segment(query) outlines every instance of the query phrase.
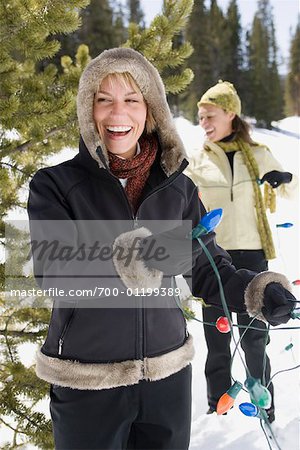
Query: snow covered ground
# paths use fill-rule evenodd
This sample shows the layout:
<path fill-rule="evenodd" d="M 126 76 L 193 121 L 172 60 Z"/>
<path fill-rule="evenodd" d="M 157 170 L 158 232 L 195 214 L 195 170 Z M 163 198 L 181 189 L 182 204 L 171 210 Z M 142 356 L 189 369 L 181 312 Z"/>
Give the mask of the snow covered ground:
<path fill-rule="evenodd" d="M 206 354 L 206 347 L 201 324 L 193 320 L 189 325 L 190 331 L 194 338 L 196 354 L 193 364 L 193 403 L 192 432 L 190 450 L 266 450 L 270 449 L 293 450 L 299 450 L 300 382 L 299 369 L 279 374 L 274 378 L 276 411 L 276 421 L 272 426 L 278 445 L 273 441 L 269 445 L 260 426 L 259 419 L 246 417 L 239 411 L 238 404 L 249 400 L 247 393 L 241 391 L 235 402 L 236 406 L 225 416 L 207 415 L 206 388 L 204 374 L 204 366 Z M 285 273 L 291 281 L 300 278 L 299 249 L 299 196 L 294 202 L 277 200 L 277 212 L 270 218 L 278 251 L 278 258 L 270 264 L 270 268 Z M 253 135 L 254 139 L 267 144 L 286 170 L 299 174 L 299 141 L 300 118 L 292 117 L 276 123 L 276 128 L 281 128 L 284 132 L 255 129 Z M 271 332 L 271 343 L 267 346 L 272 365 L 272 373 L 290 368 L 300 363 L 299 331 L 274 328 Z M 203 139 L 203 133 L 199 126 L 194 126 L 182 118 L 177 118 L 175 124 L 185 144 L 188 154 L 191 155 L 200 150 Z M 33 345 L 24 345 L 20 347 L 20 352 L 23 362 L 29 365 L 33 362 Z M 245 379 L 244 369 L 237 355 L 233 365 L 233 377 L 243 383 Z M 49 160 L 49 166 L 74 156 L 74 150 L 69 149 Z M 0 443 L 10 438 L 10 432 L 0 427 Z M 291 222 L 295 225 L 291 228 L 276 228 L 276 223 Z M 196 305 L 194 309 L 197 315 L 201 320 L 201 309 Z M 288 327 L 296 327 L 300 322 L 290 320 Z M 48 413 L 48 401 L 39 406 Z M 299 286 L 294 288 L 296 297 L 300 298 Z M 286 352 L 285 348 L 291 342 L 294 348 Z M 15 211 L 9 218 L 16 219 Z M 28 450 L 35 448 L 30 446 Z"/>

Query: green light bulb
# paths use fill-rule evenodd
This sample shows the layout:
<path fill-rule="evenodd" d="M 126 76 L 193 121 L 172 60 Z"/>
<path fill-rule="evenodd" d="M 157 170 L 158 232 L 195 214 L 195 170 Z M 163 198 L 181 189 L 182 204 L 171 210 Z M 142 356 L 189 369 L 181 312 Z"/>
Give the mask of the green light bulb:
<path fill-rule="evenodd" d="M 253 404 L 259 407 L 264 409 L 268 409 L 271 405 L 272 400 L 271 395 L 267 388 L 261 384 L 261 383 L 260 379 L 257 379 L 252 377 L 248 377 L 245 383 L 246 388 L 249 390 L 250 397 Z"/>

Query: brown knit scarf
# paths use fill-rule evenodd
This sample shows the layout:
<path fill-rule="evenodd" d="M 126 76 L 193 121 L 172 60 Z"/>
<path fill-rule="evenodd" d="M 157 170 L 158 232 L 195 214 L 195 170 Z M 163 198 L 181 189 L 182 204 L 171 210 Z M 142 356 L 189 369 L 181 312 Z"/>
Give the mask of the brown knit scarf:
<path fill-rule="evenodd" d="M 142 136 L 139 141 L 141 152 L 132 159 L 122 159 L 111 153 L 109 153 L 109 163 L 111 172 L 118 178 L 127 179 L 127 183 L 125 189 L 128 199 L 134 213 L 137 211 L 140 198 L 150 172 L 150 169 L 155 159 L 158 147 L 158 142 L 155 135 Z"/>

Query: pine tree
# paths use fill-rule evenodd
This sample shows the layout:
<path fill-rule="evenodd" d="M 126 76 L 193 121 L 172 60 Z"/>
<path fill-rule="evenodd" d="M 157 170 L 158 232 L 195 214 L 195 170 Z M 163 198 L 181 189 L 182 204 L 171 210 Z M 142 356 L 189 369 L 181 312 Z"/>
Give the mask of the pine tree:
<path fill-rule="evenodd" d="M 253 22 L 251 32 L 249 36 L 249 77 L 248 77 L 250 89 L 248 95 L 248 113 L 259 121 L 260 120 L 264 120 L 265 112 L 265 108 L 267 107 L 268 101 L 269 90 L 267 81 L 269 73 L 267 64 L 268 58 L 268 39 L 265 28 L 263 26 L 259 17 L 255 15 Z"/>
<path fill-rule="evenodd" d="M 284 101 L 283 94 L 283 89 L 280 77 L 278 70 L 278 47 L 276 41 L 275 32 L 275 28 L 273 20 L 270 25 L 270 85 L 271 89 L 270 96 L 270 112 L 271 110 L 270 118 L 270 122 L 273 120 L 277 120 L 282 118 L 283 114 Z"/>
<path fill-rule="evenodd" d="M 186 31 L 186 36 L 194 48 L 194 52 L 187 62 L 195 74 L 195 78 L 183 94 L 179 96 L 180 102 L 180 109 L 184 112 L 185 116 L 195 123 L 198 121 L 197 113 L 198 111 L 197 102 L 203 93 L 210 87 L 220 79 L 228 80 L 233 82 L 239 90 L 242 83 L 242 70 L 243 60 L 241 38 L 241 33 L 240 16 L 236 0 L 231 0 L 225 17 L 216 0 L 211 0 L 209 9 L 207 9 L 205 0 L 196 0 L 194 6 Z"/>
<path fill-rule="evenodd" d="M 163 79 L 167 92 L 173 93 L 177 93 L 185 89 L 193 78 L 193 73 L 188 67 L 181 72 L 170 75 L 169 69 L 177 69 L 192 52 L 192 48 L 189 42 L 184 42 L 179 46 L 173 47 L 174 39 L 186 25 L 188 18 L 191 13 L 193 5 L 193 0 L 164 0 L 162 14 L 156 16 L 150 24 L 149 28 L 143 29 L 136 24 L 131 23 L 128 30 L 129 37 L 124 47 L 130 47 L 142 53 L 149 61 L 153 63 L 160 73 Z"/>
<path fill-rule="evenodd" d="M 68 56 L 62 60 L 62 74 L 53 64 L 49 64 L 40 72 L 40 61 L 45 60 L 49 61 L 59 49 L 59 42 L 52 37 L 58 33 L 70 33 L 80 25 L 79 13 L 81 8 L 87 5 L 88 0 L 38 0 L 16 0 L 12 2 L 0 1 L 0 55 L 1 60 L 0 71 L 0 190 L 1 194 L 0 217 L 0 243 L 9 247 L 9 240 L 4 234 L 4 220 L 9 210 L 24 207 L 28 180 L 43 163 L 45 157 L 56 152 L 67 144 L 71 145 L 78 141 L 78 134 L 75 115 L 75 94 L 80 74 L 89 57 L 87 46 L 79 47 L 74 63 Z M 38 404 L 47 395 L 48 386 L 36 377 L 32 366 L 28 368 L 20 361 L 19 345 L 29 342 L 38 343 L 44 338 L 50 310 L 43 308 L 15 307 L 1 293 L 0 300 L 1 309 L 0 328 L 0 425 L 6 424 L 13 432 L 13 438 L 11 443 L 1 448 L 14 448 L 29 443 L 42 448 L 53 448 L 50 424 L 44 415 L 38 411 Z M 2 292 L 6 289 L 4 266 L 0 264 L 0 283 Z M 14 261 L 15 266 L 22 263 Z"/>
<path fill-rule="evenodd" d="M 62 34 L 56 36 L 61 45 L 60 51 L 56 55 L 53 61 L 58 66 L 62 56 L 67 55 L 74 56 L 79 45 L 83 44 L 88 45 L 91 56 L 95 57 L 104 50 L 110 48 L 117 47 L 124 43 L 127 37 L 127 31 L 124 23 L 125 17 L 122 4 L 116 0 L 90 0 L 90 5 L 81 12 L 81 27 L 68 35 Z"/>
<path fill-rule="evenodd" d="M 54 36 L 74 31 L 80 23 L 79 14 L 81 8 L 87 5 L 88 0 L 16 0 L 0 3 L 0 36 L 2 44 L 0 51 L 2 63 L 0 67 L 0 108 L 1 112 L 0 127 L 0 186 L 1 194 L 0 217 L 0 242 L 11 250 L 15 246 L 14 258 L 6 260 L 6 266 L 23 271 L 24 259 L 23 233 L 11 227 L 15 237 L 11 239 L 4 235 L 4 222 L 9 210 L 25 207 L 29 178 L 46 162 L 46 158 L 66 146 L 77 146 L 79 137 L 75 110 L 75 101 L 79 77 L 89 58 L 88 47 L 82 44 L 79 48 L 74 59 L 67 55 L 62 58 L 60 70 L 51 62 L 60 45 Z M 43 303 L 27 305 L 27 298 L 20 296 L 18 306 L 1 293 L 0 343 L 1 347 L 0 366 L 0 426 L 4 424 L 13 431 L 13 439 L 4 448 L 24 447 L 28 443 L 42 449 L 53 448 L 51 425 L 40 409 L 40 403 L 48 394 L 49 386 L 36 377 L 33 366 L 27 367 L 20 360 L 19 346 L 26 343 L 39 344 L 44 340 L 51 311 Z M 192 0 L 165 1 L 164 14 L 155 19 L 148 30 L 143 30 L 133 24 L 130 30 L 137 29 L 139 34 L 131 33 L 140 50 L 144 48 L 145 52 L 162 73 L 170 67 L 178 68 L 191 51 L 191 46 L 185 43 L 177 49 L 173 48 L 172 41 L 184 26 L 192 7 Z M 181 74 L 167 78 L 169 89 L 175 91 L 188 84 L 193 75 L 187 70 Z M 1 292 L 8 290 L 4 277 L 4 266 L 0 264 L 0 276 Z M 29 274 L 21 279 L 24 287 L 31 286 L 33 279 Z M 108 9 L 108 17 L 116 25 L 115 17 L 123 20 L 122 14 L 112 17 Z"/>
<path fill-rule="evenodd" d="M 241 92 L 242 78 L 243 55 L 241 34 L 242 30 L 241 23 L 241 17 L 238 8 L 237 0 L 231 0 L 228 7 L 226 17 L 225 33 L 223 38 L 224 40 L 224 74 L 223 78 L 230 81 L 235 85 L 239 92 Z"/>
<path fill-rule="evenodd" d="M 37 162 L 41 162 L 43 158 L 58 151 L 67 143 L 71 145 L 78 141 L 75 108 L 75 94 L 80 74 L 89 57 L 86 46 L 79 47 L 75 62 L 68 58 L 63 59 L 63 73 L 59 75 L 56 67 L 50 63 L 42 72 L 37 69 L 39 61 L 43 59 L 49 60 L 59 48 L 59 42 L 49 37 L 59 32 L 67 33 L 74 30 L 80 23 L 78 16 L 79 9 L 87 4 L 86 0 L 73 1 L 71 9 L 68 1 L 53 0 L 52 2 L 31 0 L 20 0 L 13 2 L 0 2 L 0 34 L 1 44 L 0 89 L 1 93 L 0 102 L 1 119 L 0 126 L 0 148 L 1 194 L 0 221 L 10 208 L 24 206 L 18 197 L 18 191 L 36 170 Z"/>
<path fill-rule="evenodd" d="M 129 12 L 128 17 L 129 24 L 130 23 L 134 23 L 141 26 L 143 28 L 145 28 L 144 15 L 143 11 L 140 4 L 140 0 L 127 0 L 127 8 Z"/>
<path fill-rule="evenodd" d="M 224 37 L 226 26 L 226 22 L 222 10 L 218 5 L 216 0 L 211 0 L 210 10 L 208 16 L 209 42 L 209 55 L 211 74 L 211 80 L 213 85 L 218 79 L 224 77 L 225 69 L 225 65 L 224 54 L 225 46 Z"/>
<path fill-rule="evenodd" d="M 113 20 L 114 38 L 114 42 L 111 48 L 119 46 L 125 42 L 128 36 L 127 26 L 125 25 L 126 21 L 126 15 L 123 8 L 122 4 L 118 1 L 114 1 L 111 3 L 113 10 Z"/>
<path fill-rule="evenodd" d="M 258 0 L 258 10 L 254 17 L 248 45 L 249 51 L 248 57 L 249 61 L 248 77 L 249 95 L 247 102 L 247 113 L 256 118 L 258 123 L 264 126 L 271 127 L 271 121 L 281 118 L 282 98 L 282 91 L 278 72 L 277 59 L 277 47 L 276 43 L 272 9 L 269 0 Z"/>
<path fill-rule="evenodd" d="M 211 84 L 211 73 L 209 55 L 209 40 L 208 17 L 208 11 L 205 5 L 205 0 L 196 0 L 185 31 L 185 37 L 190 42 L 194 50 L 192 54 L 188 59 L 186 63 L 192 70 L 194 74 L 194 79 L 184 92 L 179 96 L 180 104 L 180 109 L 186 117 L 195 123 L 198 121 L 197 112 L 198 112 L 197 103 L 200 97 Z"/>
<path fill-rule="evenodd" d="M 187 117 L 195 123 L 198 121 L 197 113 L 198 111 L 197 102 L 203 93 L 213 84 L 225 76 L 225 48 L 224 37 L 226 26 L 226 22 L 222 10 L 218 5 L 217 0 L 210 0 L 210 7 L 206 10 L 205 1 L 197 0 L 186 33 L 195 50 L 187 64 L 190 64 L 193 71 L 196 70 L 194 79 L 187 91 L 181 95 L 182 103 L 182 109 Z"/>
<path fill-rule="evenodd" d="M 95 57 L 104 50 L 107 49 L 120 46 L 125 40 L 125 28 L 120 37 L 120 22 L 118 21 L 119 32 L 116 34 L 114 29 L 116 17 L 113 8 L 112 8 L 109 0 L 91 0 L 90 5 L 82 11 L 82 26 L 78 31 L 78 38 L 80 42 L 88 45 L 91 57 Z M 117 12 L 117 19 L 120 20 L 120 6 Z"/>
<path fill-rule="evenodd" d="M 300 14 L 298 18 L 298 23 L 296 27 L 295 32 L 292 38 L 290 47 L 289 66 L 289 70 L 286 81 L 285 92 L 285 103 L 286 101 L 285 111 L 287 115 L 293 115 L 300 116 Z"/>

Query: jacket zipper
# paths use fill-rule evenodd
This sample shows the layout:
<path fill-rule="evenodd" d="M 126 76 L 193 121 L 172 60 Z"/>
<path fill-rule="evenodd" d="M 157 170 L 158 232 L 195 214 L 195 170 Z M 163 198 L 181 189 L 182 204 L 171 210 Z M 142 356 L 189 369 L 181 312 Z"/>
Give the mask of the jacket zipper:
<path fill-rule="evenodd" d="M 144 327 L 142 313 L 142 305 L 138 305 L 142 297 L 137 297 L 136 305 L 137 317 L 136 316 L 137 322 L 137 336 L 136 355 L 137 359 L 143 360 L 144 358 L 143 344 L 144 340 L 143 327 Z M 118 184 L 119 188 L 122 193 L 124 200 L 127 205 L 128 212 L 133 222 L 133 229 L 137 229 L 139 227 L 138 220 L 138 216 L 133 214 L 131 207 L 124 189 L 121 183 L 118 178 L 112 175 L 116 180 Z"/>
<path fill-rule="evenodd" d="M 137 359 L 144 360 L 144 353 L 145 355 L 144 346 L 145 338 L 144 321 L 143 308 L 138 306 L 137 311 L 137 333 L 138 337 L 137 354 Z M 122 192 L 123 197 L 127 205 L 128 210 L 132 220 L 133 220 L 133 229 L 137 229 L 139 225 L 138 220 L 138 210 L 135 216 L 132 212 L 131 206 L 129 203 L 127 196 L 123 187 L 119 179 L 112 174 L 111 174 L 113 178 L 117 181 L 119 187 Z M 144 198 L 138 209 L 139 210 L 143 203 L 149 198 L 172 183 L 182 172 L 177 171 L 174 173 L 157 188 L 152 191 L 148 196 Z M 60 347 L 58 347 L 62 349 L 63 341 L 63 335 L 59 342 Z M 143 306 L 143 300 L 141 296 L 137 298 L 142 300 L 142 305 L 139 306 Z M 108 169 L 107 165 L 105 164 L 106 168 Z M 144 372 L 144 365 L 142 371 Z"/>
<path fill-rule="evenodd" d="M 64 340 L 67 332 L 70 326 L 74 316 L 75 312 L 75 307 L 74 307 L 69 318 L 68 319 L 64 327 L 58 342 L 58 355 L 62 355 Z"/>
<path fill-rule="evenodd" d="M 138 333 L 137 331 L 138 339 L 138 359 L 144 360 L 145 350 L 144 345 L 145 347 L 145 323 L 144 310 L 143 305 L 144 307 L 144 301 L 143 297 L 138 297 L 141 303 L 137 309 L 138 313 Z M 149 199 L 152 195 L 156 194 L 170 184 L 179 176 L 180 172 L 176 172 L 169 178 L 156 189 L 155 189 L 146 197 L 144 199 L 140 205 L 136 214 L 133 218 L 134 222 L 134 229 L 138 228 L 139 224 L 138 223 L 138 214 L 139 210 L 144 202 Z M 144 377 L 145 368 L 143 364 L 142 373 Z"/>

